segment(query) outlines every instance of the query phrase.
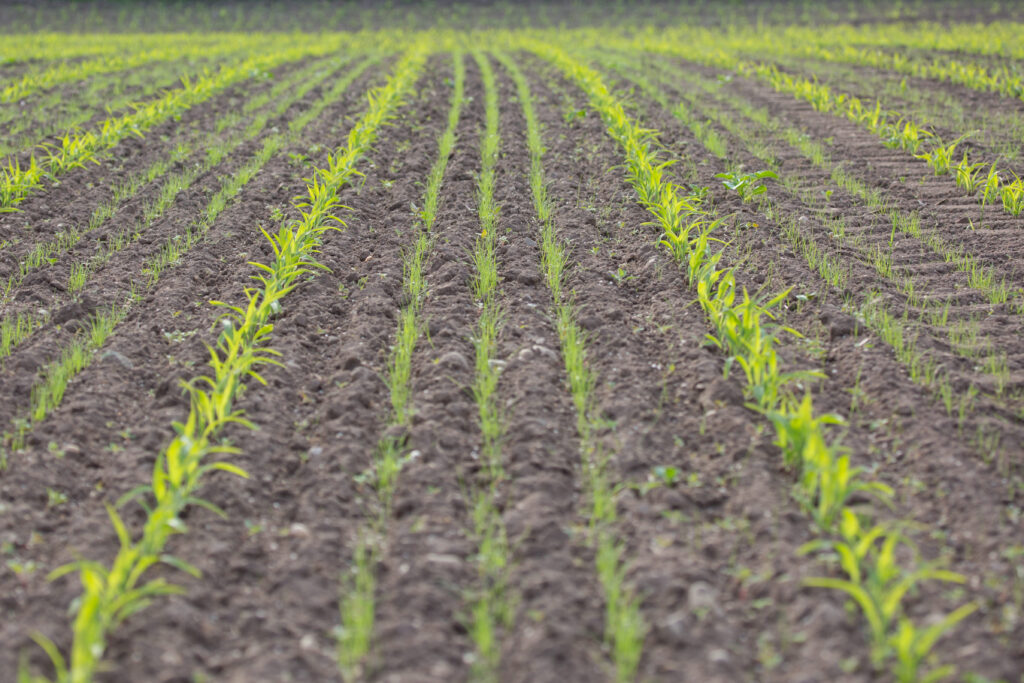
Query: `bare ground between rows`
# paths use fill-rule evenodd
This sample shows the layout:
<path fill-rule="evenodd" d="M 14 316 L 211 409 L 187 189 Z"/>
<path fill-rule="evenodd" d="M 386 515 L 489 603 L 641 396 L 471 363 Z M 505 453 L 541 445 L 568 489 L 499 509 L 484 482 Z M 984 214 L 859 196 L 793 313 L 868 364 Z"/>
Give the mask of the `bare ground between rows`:
<path fill-rule="evenodd" d="M 743 264 L 736 278 L 753 291 L 767 282 L 772 292 L 791 286 L 820 293 L 805 304 L 788 308 L 783 321 L 804 332 L 823 327 L 824 356 L 815 360 L 795 343 L 784 345 L 783 352 L 789 360 L 805 367 L 820 367 L 828 379 L 815 390 L 816 408 L 852 418 L 842 442 L 857 462 L 874 468 L 875 476 L 897 489 L 896 511 L 888 513 L 880 505 L 875 508 L 882 517 L 910 520 L 926 526 L 915 537 L 928 559 L 949 552 L 951 568 L 964 574 L 968 580 L 965 600 L 978 599 L 981 609 L 946 641 L 944 660 L 989 677 L 1007 677 L 1020 668 L 1024 653 L 1008 633 L 1020 633 L 1023 625 L 1013 616 L 1006 617 L 1002 605 L 1019 587 L 1013 563 L 1002 551 L 1017 546 L 1022 528 L 1012 511 L 1020 504 L 1016 477 L 1005 477 L 981 459 L 955 421 L 920 387 L 914 384 L 886 346 L 864 330 L 855 335 L 848 315 L 840 308 L 841 294 L 830 289 L 783 240 L 780 228 L 724 190 L 714 174 L 726 169 L 697 143 L 687 129 L 655 104 L 645 102 L 639 107 L 647 112 L 644 122 L 663 132 L 662 139 L 678 158 L 692 158 L 701 184 L 710 188 L 720 215 L 735 214 L 734 225 L 761 223 L 760 230 L 735 230 L 728 236 L 730 261 Z M 910 613 L 920 618 L 934 618 L 936 609 L 949 610 L 953 605 L 941 584 L 932 584 L 909 601 Z M 807 209 L 779 189 L 772 194 L 786 213 L 802 215 Z M 731 160 L 754 164 L 738 141 L 721 131 L 730 140 Z M 869 399 L 855 415 L 850 417 L 851 393 L 858 386 Z M 1004 429 L 1009 440 L 1019 438 L 1013 426 L 990 422 L 980 414 L 974 423 Z M 777 680 L 791 680 L 787 663 L 782 665 Z"/>
<path fill-rule="evenodd" d="M 133 285 L 141 289 L 148 284 L 142 267 L 170 238 L 184 233 L 185 227 L 194 224 L 203 213 L 203 209 L 218 190 L 223 178 L 235 173 L 262 147 L 262 140 L 257 138 L 242 145 L 219 166 L 205 173 L 180 195 L 161 217 L 123 251 L 117 253 L 92 276 L 82 291 L 74 295 L 72 301 L 64 291 L 71 266 L 68 258 L 56 266 L 36 273 L 31 282 L 18 289 L 11 314 L 33 307 L 45 307 L 55 311 L 47 324 L 11 355 L 0 375 L 6 379 L 0 392 L 4 399 L 0 411 L 0 424 L 7 424 L 26 410 L 33 385 L 38 379 L 36 369 L 58 356 L 61 350 L 86 327 L 90 316 L 124 301 Z M 275 121 L 268 122 L 267 131 L 276 123 L 286 127 L 286 122 L 316 102 L 330 85 L 326 83 L 315 88 Z M 372 69 L 352 83 L 347 95 L 338 101 L 344 103 L 379 79 L 379 72 Z M 109 228 L 116 230 L 140 217 L 145 199 L 129 204 L 130 218 L 119 212 Z M 330 107 L 320 118 L 326 118 L 324 125 L 333 124 Z M 283 202 L 267 209 L 267 218 L 273 209 L 285 210 L 288 203 Z M 243 247 L 236 255 L 244 259 L 249 250 Z M 71 252 L 83 251 L 96 245 L 86 244 Z"/>
<path fill-rule="evenodd" d="M 201 372 L 208 357 L 202 341 L 212 341 L 210 325 L 217 313 L 204 302 L 216 298 L 236 300 L 255 270 L 245 262 L 273 256 L 257 228 L 266 224 L 273 207 L 284 207 L 305 188 L 301 179 L 310 169 L 296 167 L 289 159 L 288 152 L 320 155 L 344 139 L 328 133 L 341 120 L 359 113 L 364 105 L 363 91 L 351 89 L 312 124 L 301 143 L 273 158 L 213 225 L 207 242 L 196 246 L 180 265 L 165 272 L 158 286 L 123 324 L 108 346 L 109 352 L 72 382 L 62 406 L 33 432 L 28 451 L 18 455 L 0 481 L 0 494 L 7 509 L 0 517 L 0 529 L 17 554 L 49 570 L 80 552 L 107 560 L 114 555 L 115 543 L 100 504 L 149 479 L 153 456 L 169 437 L 171 421 L 183 418 L 188 405 L 178 389 L 178 381 Z M 215 577 L 221 571 L 247 573 L 246 553 L 268 553 L 286 563 L 301 532 L 290 540 L 255 531 L 261 517 L 287 496 L 271 484 L 279 474 L 291 471 L 300 458 L 289 448 L 267 469 L 260 464 L 266 453 L 248 451 L 239 463 L 255 474 L 248 486 L 221 476 L 210 482 L 211 498 L 232 512 L 227 523 L 203 512 L 187 514 L 194 531 L 183 543 L 200 551 L 178 551 Z M 219 659 L 231 663 L 236 650 L 216 650 L 225 628 L 221 622 L 195 623 L 196 609 L 173 602 L 171 623 L 153 642 L 183 644 L 183 648 L 141 648 L 132 631 L 146 626 L 145 615 L 111 639 L 110 656 L 116 665 L 112 680 L 182 680 L 162 675 L 167 668 L 191 677 L 192 666 L 217 668 Z M 53 635 L 61 646 L 67 646 L 67 604 L 79 590 L 73 577 L 48 585 L 42 569 L 23 580 L 6 571 L 1 578 L 6 612 L 15 616 L 3 627 L 9 644 L 0 667 L 10 671 L 33 629 Z M 46 508 L 46 487 L 65 493 L 68 502 L 50 509 Z M 291 502 L 307 511 L 330 501 L 300 496 Z M 263 614 L 265 599 L 241 629 L 255 628 Z M 206 593 L 206 603 L 198 603 L 200 612 L 224 603 Z M 175 574 L 169 577 L 193 588 L 207 585 Z M 237 576 L 215 588 L 242 587 Z M 291 433 L 295 426 L 286 420 L 274 424 Z M 291 380 L 287 375 L 274 377 L 278 387 Z M 320 474 L 305 469 L 306 483 Z M 306 295 L 321 291 L 313 280 Z M 28 646 L 35 662 L 42 664 L 37 651 Z M 139 522 L 137 510 L 127 516 L 135 524 Z M 51 442 L 64 457 L 46 449 Z M 169 340 L 167 332 L 186 333 Z M 241 556 L 232 553 L 242 544 Z"/>
<path fill-rule="evenodd" d="M 128 135 L 108 152 L 100 165 L 88 163 L 85 168 L 73 170 L 56 181 L 47 183 L 43 189 L 29 195 L 18 207 L 18 212 L 0 213 L 0 240 L 17 240 L 28 245 L 40 240 L 51 238 L 67 226 L 85 224 L 94 209 L 111 194 L 113 188 L 134 173 L 145 169 L 171 149 L 187 127 L 194 127 L 203 130 L 226 111 L 239 109 L 248 98 L 273 86 L 270 80 L 257 81 L 245 80 L 184 111 L 178 120 L 172 118 L 146 131 L 143 137 Z M 0 251 L 0 277 L 6 278 L 18 268 L 18 258 L 7 249 Z M 313 58 L 307 57 L 282 66 L 278 73 L 287 74 L 309 63 Z"/>

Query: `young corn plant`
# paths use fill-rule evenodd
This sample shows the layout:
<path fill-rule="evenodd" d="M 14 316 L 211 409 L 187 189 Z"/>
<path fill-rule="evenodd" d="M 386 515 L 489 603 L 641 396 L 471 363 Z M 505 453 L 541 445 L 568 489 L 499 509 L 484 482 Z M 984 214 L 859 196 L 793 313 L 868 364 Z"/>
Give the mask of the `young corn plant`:
<path fill-rule="evenodd" d="M 827 446 L 819 429 L 806 441 L 802 455 L 803 474 L 800 481 L 798 498 L 819 528 L 826 532 L 832 531 L 841 514 L 848 510 L 846 506 L 853 495 L 863 493 L 872 495 L 877 499 L 887 503 L 894 493 L 891 488 L 879 482 L 866 480 L 861 476 L 865 469 L 851 466 L 848 454 L 842 453 L 836 445 Z"/>
<path fill-rule="evenodd" d="M 1001 184 L 1001 179 L 999 173 L 996 168 L 996 164 L 992 164 L 987 174 L 982 193 L 982 203 L 983 207 L 1002 199 L 1001 198 L 1000 188 Z"/>
<path fill-rule="evenodd" d="M 739 365 L 744 373 L 748 393 L 760 409 L 767 410 L 779 403 L 784 388 L 794 381 L 823 376 L 819 373 L 804 371 L 784 373 L 779 370 L 775 343 L 780 332 L 787 332 L 796 336 L 801 336 L 791 328 L 765 324 L 765 320 L 774 320 L 771 310 L 781 304 L 788 297 L 789 289 L 768 300 L 752 296 L 744 289 L 742 300 L 737 300 L 734 270 L 716 271 L 697 282 L 698 299 L 716 331 L 716 335 L 708 335 L 708 339 L 730 354 L 726 359 L 725 370 L 726 378 L 733 363 Z"/>
<path fill-rule="evenodd" d="M 967 153 L 965 152 L 962 159 L 955 167 L 955 176 L 957 185 L 970 195 L 974 195 L 979 188 L 979 182 L 981 173 L 981 169 L 985 166 L 985 162 L 976 162 L 971 164 L 968 159 Z"/>
<path fill-rule="evenodd" d="M 178 46 L 166 46 L 125 55 L 118 54 L 104 55 L 95 59 L 72 63 L 59 62 L 40 72 L 28 73 L 0 89 L 0 102 L 9 103 L 22 99 L 38 90 L 73 81 L 81 81 L 96 75 L 147 65 L 155 62 L 197 57 L 201 54 L 208 57 L 236 51 L 243 45 L 252 40 L 247 38 L 242 40 L 225 40 L 222 44 L 214 46 L 190 43 Z"/>
<path fill-rule="evenodd" d="M 1024 209 L 1024 180 L 1014 173 L 1015 181 L 1004 183 L 1000 188 L 1000 197 L 1004 210 L 1014 216 L 1019 216 Z"/>
<path fill-rule="evenodd" d="M 15 204 L 32 191 L 42 187 L 43 178 L 49 177 L 49 172 L 39 165 L 37 159 L 33 156 L 28 163 L 28 167 L 23 169 L 18 160 L 9 160 L 6 168 L 0 170 L 0 213 L 17 211 Z"/>
<path fill-rule="evenodd" d="M 897 530 L 878 525 L 866 528 L 854 510 L 844 509 L 839 527 L 839 539 L 812 541 L 800 550 L 805 553 L 825 550 L 834 552 L 846 579 L 824 577 L 807 579 L 805 585 L 836 590 L 846 594 L 861 611 L 868 625 L 872 644 L 871 656 L 875 669 L 882 669 L 891 659 L 895 659 L 893 672 L 900 683 L 912 683 L 918 681 L 936 681 L 953 673 L 952 666 L 941 666 L 925 674 L 920 669 L 938 639 L 975 610 L 977 605 L 969 604 L 960 607 L 929 627 L 921 629 L 903 614 L 903 597 L 924 580 L 934 580 L 962 584 L 965 577 L 928 564 L 919 565 L 911 570 L 902 569 L 897 555 L 901 547 L 916 555 L 915 547 Z"/>
<path fill-rule="evenodd" d="M 891 125 L 888 138 L 884 141 L 887 147 L 898 148 L 916 154 L 924 140 L 933 136 L 933 134 L 911 121 L 900 118 L 896 123 Z"/>
<path fill-rule="evenodd" d="M 876 100 L 876 106 L 872 109 L 868 109 L 864 107 L 859 99 L 853 97 L 848 113 L 848 117 L 852 120 L 864 126 L 871 132 L 876 134 L 885 120 L 886 116 L 881 107 L 881 103 Z"/>
<path fill-rule="evenodd" d="M 87 162 L 100 163 L 95 157 L 99 144 L 95 133 L 88 132 L 73 136 L 68 132 L 60 140 L 60 145 L 46 144 L 43 148 L 46 153 L 46 164 L 51 174 L 60 175 L 77 168 L 83 168 Z M 141 133 L 135 133 L 141 137 Z"/>
<path fill-rule="evenodd" d="M 915 158 L 922 159 L 932 167 L 936 176 L 948 174 L 953 166 L 953 156 L 958 145 L 966 136 L 966 134 L 949 145 L 945 146 L 939 145 L 932 149 L 921 154 L 914 154 Z"/>

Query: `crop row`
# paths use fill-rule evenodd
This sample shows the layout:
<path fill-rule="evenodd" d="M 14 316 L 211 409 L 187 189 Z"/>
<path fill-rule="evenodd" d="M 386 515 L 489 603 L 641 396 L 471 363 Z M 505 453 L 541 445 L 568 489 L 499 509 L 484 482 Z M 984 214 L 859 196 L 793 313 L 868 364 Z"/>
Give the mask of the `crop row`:
<path fill-rule="evenodd" d="M 920 51 L 951 50 L 969 54 L 989 49 L 988 54 L 996 54 L 1005 49 L 1015 50 L 1015 58 L 1019 58 L 1016 42 L 1007 40 L 1014 29 L 1020 30 L 1020 25 L 991 24 L 984 26 L 966 26 L 953 33 L 944 29 L 933 34 L 935 39 L 930 39 L 927 25 L 914 31 L 903 31 L 891 26 L 851 27 L 788 27 L 772 32 L 769 38 L 763 32 L 737 31 L 726 35 L 720 32 L 697 31 L 687 28 L 672 34 L 650 34 L 649 39 L 683 41 L 687 44 L 712 45 L 727 52 L 757 55 L 762 59 L 778 55 L 794 56 L 874 67 L 906 75 L 952 82 L 982 92 L 990 92 L 1013 98 L 1024 98 L 1024 82 L 1017 70 L 1004 64 L 995 66 L 942 54 L 926 56 L 908 53 L 908 49 Z"/>
<path fill-rule="evenodd" d="M 825 45 L 833 45 L 845 43 L 890 48 L 907 48 L 915 50 L 943 51 L 998 56 L 1014 59 L 1024 58 L 1024 50 L 1017 39 L 1024 27 L 1021 22 L 1001 21 L 985 23 L 952 23 L 947 25 L 925 21 L 909 25 L 879 23 L 857 26 L 846 24 L 831 26 L 816 26 L 812 28 L 793 26 L 779 28 L 777 36 L 784 42 L 802 42 Z"/>
<path fill-rule="evenodd" d="M 65 32 L 37 32 L 39 33 L 5 35 L 1 60 L 14 63 L 30 60 L 64 60 L 87 56 L 111 55 L 121 52 L 128 53 L 140 49 L 167 49 L 188 41 L 196 41 L 196 35 L 191 33 L 173 33 L 151 34 L 127 33 L 121 34 L 113 33 L 69 34 Z M 222 34 L 208 39 L 199 39 L 196 46 L 211 45 L 224 41 L 230 42 L 246 34 Z"/>
<path fill-rule="evenodd" d="M 74 81 L 80 81 L 95 75 L 131 69 L 154 62 L 169 61 L 190 56 L 199 56 L 206 58 L 239 51 L 251 51 L 254 46 L 252 39 L 240 41 L 226 41 L 212 45 L 194 44 L 190 43 L 135 52 L 128 54 L 116 54 L 74 63 L 61 62 L 40 72 L 26 74 L 20 79 L 3 87 L 0 91 L 0 103 L 9 103 L 22 99 L 39 90 Z M 261 48 L 266 48 L 261 38 Z"/>
<path fill-rule="evenodd" d="M 193 79 L 217 69 L 221 64 L 236 62 L 245 55 L 228 53 L 209 58 L 201 56 L 186 56 L 174 60 L 155 62 L 129 71 L 95 75 L 72 86 L 53 88 L 39 92 L 34 96 L 0 107 L 0 157 L 27 158 L 32 151 L 45 154 L 45 144 L 53 144 L 69 131 L 81 131 L 106 118 L 131 111 L 133 104 L 149 99 L 181 84 L 182 77 Z M 269 80 L 265 74 L 255 81 Z"/>
<path fill-rule="evenodd" d="M 955 83 L 978 91 L 994 93 L 1024 100 L 1024 78 L 1014 70 L 1004 65 L 997 68 L 947 57 L 934 57 L 928 60 L 906 56 L 901 53 L 844 45 L 837 47 L 804 44 L 783 47 L 780 53 L 832 62 L 847 63 L 887 70 L 911 76 Z"/>

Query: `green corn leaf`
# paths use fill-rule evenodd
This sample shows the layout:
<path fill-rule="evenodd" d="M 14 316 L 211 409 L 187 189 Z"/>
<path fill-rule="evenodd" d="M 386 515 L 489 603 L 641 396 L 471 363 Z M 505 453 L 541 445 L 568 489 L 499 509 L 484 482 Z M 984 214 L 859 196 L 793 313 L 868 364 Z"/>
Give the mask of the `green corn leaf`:
<path fill-rule="evenodd" d="M 215 462 L 205 466 L 200 470 L 203 472 L 211 470 L 219 470 L 231 473 L 243 478 L 250 478 L 247 472 L 241 468 L 232 464 L 225 462 Z"/>
<path fill-rule="evenodd" d="M 68 669 L 66 661 L 53 641 L 41 633 L 35 632 L 29 635 L 46 653 L 54 667 L 56 675 L 56 682 L 68 680 Z M 45 678 L 40 677 L 34 680 L 49 682 Z"/>
<path fill-rule="evenodd" d="M 871 628 L 872 633 L 877 637 L 884 636 L 886 629 L 886 623 L 867 591 L 861 586 L 850 581 L 830 578 L 809 578 L 804 580 L 804 585 L 815 587 L 828 588 L 841 591 L 850 596 L 860 607 Z"/>
<path fill-rule="evenodd" d="M 120 509 L 130 502 L 134 501 L 147 494 L 153 492 L 153 487 L 148 485 L 141 485 L 132 489 L 120 497 L 114 504 L 114 509 Z M 140 503 L 148 513 L 149 509 L 143 500 Z"/>
<path fill-rule="evenodd" d="M 194 578 L 199 579 L 202 577 L 202 572 L 193 565 L 175 556 L 167 554 L 162 554 L 159 559 L 162 563 L 167 564 L 184 572 L 190 575 Z"/>

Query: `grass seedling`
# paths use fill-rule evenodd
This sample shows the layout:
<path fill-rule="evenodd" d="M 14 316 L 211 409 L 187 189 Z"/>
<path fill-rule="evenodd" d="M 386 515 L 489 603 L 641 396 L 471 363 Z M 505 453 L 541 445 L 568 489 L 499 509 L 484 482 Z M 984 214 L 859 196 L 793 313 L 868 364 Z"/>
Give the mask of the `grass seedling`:
<path fill-rule="evenodd" d="M 26 313 L 17 313 L 19 314 L 5 317 L 0 324 L 0 360 L 9 356 L 13 351 L 39 328 L 43 321 L 39 317 Z"/>
<path fill-rule="evenodd" d="M 376 559 L 370 542 L 361 538 L 357 543 L 354 559 L 353 575 L 343 583 L 343 594 L 340 604 L 340 624 L 337 637 L 337 654 L 339 667 L 344 681 L 351 681 L 357 678 L 362 660 L 369 651 L 375 619 L 375 575 L 373 565 Z"/>
<path fill-rule="evenodd" d="M 491 679 L 495 676 L 500 657 L 499 628 L 509 628 L 514 615 L 506 588 L 506 576 L 509 548 L 501 515 L 496 506 L 495 498 L 504 474 L 501 458 L 501 448 L 505 430 L 505 420 L 497 395 L 500 367 L 491 361 L 495 358 L 501 314 L 498 298 L 498 270 L 496 248 L 499 207 L 494 195 L 499 147 L 499 101 L 495 76 L 489 59 L 481 53 L 473 53 L 484 84 L 485 126 L 481 140 L 481 168 L 477 184 L 477 209 L 480 228 L 473 250 L 474 273 L 472 287 L 481 311 L 474 332 L 475 363 L 472 386 L 482 438 L 481 457 L 486 479 L 473 493 L 474 530 L 478 545 L 478 567 L 481 586 L 472 600 L 470 633 L 477 651 L 474 675 L 480 679 Z"/>

